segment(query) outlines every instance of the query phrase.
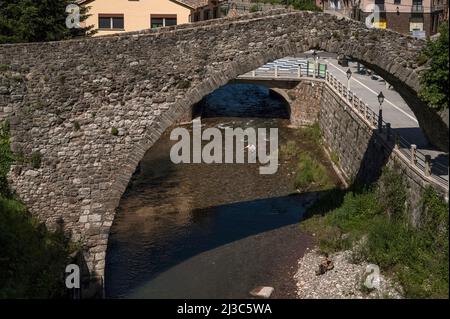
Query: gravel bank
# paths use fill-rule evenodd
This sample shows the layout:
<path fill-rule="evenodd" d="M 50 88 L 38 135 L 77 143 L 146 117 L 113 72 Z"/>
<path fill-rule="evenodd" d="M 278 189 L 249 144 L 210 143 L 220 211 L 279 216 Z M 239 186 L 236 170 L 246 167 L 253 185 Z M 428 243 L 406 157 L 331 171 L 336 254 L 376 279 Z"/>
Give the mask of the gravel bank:
<path fill-rule="evenodd" d="M 321 275 L 316 274 L 320 264 L 327 258 L 319 253 L 317 249 L 308 250 L 298 263 L 298 270 L 294 277 L 297 284 L 297 294 L 299 299 L 361 299 L 384 298 L 402 298 L 399 286 L 391 279 L 387 278 L 380 272 L 378 289 L 368 289 L 364 283 L 367 278 L 373 270 L 366 270 L 369 264 L 364 262 L 357 264 L 352 263 L 351 257 L 352 253 L 350 250 L 333 254 L 328 259 L 332 261 L 333 268 Z"/>

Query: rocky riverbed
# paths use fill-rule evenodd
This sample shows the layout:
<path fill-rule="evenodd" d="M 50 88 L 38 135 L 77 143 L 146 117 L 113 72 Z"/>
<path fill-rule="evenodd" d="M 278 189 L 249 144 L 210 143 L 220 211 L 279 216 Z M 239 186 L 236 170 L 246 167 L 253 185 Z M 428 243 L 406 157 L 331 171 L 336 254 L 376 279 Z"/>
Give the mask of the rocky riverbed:
<path fill-rule="evenodd" d="M 370 265 L 366 262 L 354 263 L 352 257 L 352 251 L 349 250 L 336 253 L 327 257 L 319 253 L 318 248 L 307 251 L 298 263 L 298 270 L 294 277 L 297 287 L 297 297 L 301 299 L 360 299 L 389 298 L 398 299 L 402 298 L 401 287 L 392 279 L 381 273 L 377 277 L 375 272 L 376 265 Z M 319 272 L 319 265 L 323 264 L 328 265 L 328 270 L 324 269 L 323 273 Z M 366 283 L 369 276 L 369 287 L 378 286 L 378 288 L 367 288 Z M 376 281 L 370 281 L 371 277 Z"/>

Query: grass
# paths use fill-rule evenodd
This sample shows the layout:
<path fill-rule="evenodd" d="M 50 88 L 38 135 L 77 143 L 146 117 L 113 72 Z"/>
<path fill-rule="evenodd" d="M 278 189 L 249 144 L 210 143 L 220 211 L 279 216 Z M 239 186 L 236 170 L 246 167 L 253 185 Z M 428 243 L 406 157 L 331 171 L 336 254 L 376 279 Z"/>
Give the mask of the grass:
<path fill-rule="evenodd" d="M 279 150 L 280 158 L 285 161 L 290 161 L 296 165 L 294 180 L 294 187 L 296 190 L 307 191 L 331 188 L 329 187 L 334 184 L 326 168 L 318 159 L 325 156 L 321 148 L 321 132 L 318 123 L 314 123 L 313 125 L 298 128 L 295 132 L 294 140 L 290 140 L 280 146 Z"/>
<path fill-rule="evenodd" d="M 304 191 L 308 190 L 321 188 L 326 187 L 330 185 L 330 179 L 328 173 L 326 169 L 323 165 L 313 158 L 307 153 L 300 154 L 295 179 L 295 188 L 300 189 Z"/>
<path fill-rule="evenodd" d="M 299 154 L 300 150 L 295 141 L 289 140 L 287 143 L 280 146 L 280 156 L 285 160 L 290 160 L 294 158 Z"/>
<path fill-rule="evenodd" d="M 0 298 L 50 298 L 63 297 L 65 293 L 64 282 L 64 270 L 69 260 L 69 255 L 73 250 L 61 229 L 54 232 L 48 231 L 45 225 L 36 221 L 28 212 L 25 206 L 12 195 L 9 189 L 6 177 L 12 163 L 17 159 L 10 149 L 9 126 L 7 121 L 0 125 L 0 250 Z"/>
<path fill-rule="evenodd" d="M 356 261 L 363 260 L 379 265 L 383 271 L 395 276 L 404 289 L 405 296 L 409 298 L 448 298 L 449 279 L 448 230 L 448 205 L 431 189 L 427 189 L 422 195 L 422 216 L 420 224 L 414 227 L 409 223 L 407 208 L 405 204 L 406 194 L 406 188 L 402 177 L 386 168 L 379 182 L 370 189 L 353 189 L 348 191 L 334 190 L 317 202 L 308 213 L 310 218 L 301 223 L 301 228 L 305 231 L 315 234 L 319 242 L 319 248 L 324 252 L 329 253 L 352 248 L 359 242 L 358 249 L 354 249 L 353 257 Z"/>
<path fill-rule="evenodd" d="M 336 154 L 338 153 L 336 153 L 332 151 L 331 153 L 330 151 L 330 158 L 332 162 L 336 165 L 339 165 L 340 159 L 339 161 L 339 156 Z"/>
<path fill-rule="evenodd" d="M 10 149 L 9 128 L 9 123 L 10 122 L 6 121 L 0 124 L 0 194 L 5 196 L 9 195 L 9 191 L 7 179 L 7 175 L 9 171 L 11 164 L 14 162 L 15 158 L 13 154 Z"/>
<path fill-rule="evenodd" d="M 318 122 L 315 122 L 315 123 L 309 126 L 303 127 L 297 130 L 297 133 L 298 137 L 307 140 L 313 144 L 313 145 L 317 146 L 321 145 L 322 138 L 322 134 Z"/>

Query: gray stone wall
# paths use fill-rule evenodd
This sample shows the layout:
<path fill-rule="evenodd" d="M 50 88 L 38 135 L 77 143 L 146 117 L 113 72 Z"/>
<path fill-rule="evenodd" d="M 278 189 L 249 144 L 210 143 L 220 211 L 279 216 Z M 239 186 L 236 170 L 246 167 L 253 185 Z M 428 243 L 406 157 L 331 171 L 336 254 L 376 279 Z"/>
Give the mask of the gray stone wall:
<path fill-rule="evenodd" d="M 9 178 L 12 187 L 31 212 L 50 226 L 62 221 L 68 231 L 86 247 L 85 260 L 93 276 L 103 277 L 108 234 L 120 199 L 139 161 L 166 128 L 176 121 L 204 96 L 241 74 L 248 72 L 272 60 L 304 52 L 312 48 L 349 55 L 389 75 L 394 83 L 403 83 L 409 92 L 415 92 L 419 88 L 417 57 L 425 42 L 386 30 L 368 29 L 361 23 L 321 13 L 276 11 L 223 19 L 120 35 L 48 43 L 0 45 L 0 95 L 2 118 L 9 114 L 11 124 L 12 146 L 14 151 L 23 154 L 25 162 L 12 168 Z M 38 166 L 32 159 L 41 159 Z"/>
<path fill-rule="evenodd" d="M 296 126 L 303 125 L 309 125 L 318 121 L 320 108 L 322 103 L 322 94 L 324 83 L 323 81 L 307 80 L 302 80 L 293 89 L 287 90 L 287 95 L 289 96 L 290 100 L 291 123 Z"/>
<path fill-rule="evenodd" d="M 411 224 L 416 225 L 420 221 L 422 193 L 427 186 L 431 186 L 442 196 L 448 198 L 448 190 L 425 178 L 419 170 L 412 166 L 394 150 L 394 138 L 387 139 L 386 133 L 380 134 L 377 130 L 372 128 L 343 101 L 331 88 L 325 85 L 322 94 L 319 122 L 326 147 L 338 157 L 340 167 L 345 178 L 350 183 L 370 184 L 377 181 L 382 172 L 383 167 L 387 166 L 392 168 L 404 176 L 407 186 L 407 208 Z"/>

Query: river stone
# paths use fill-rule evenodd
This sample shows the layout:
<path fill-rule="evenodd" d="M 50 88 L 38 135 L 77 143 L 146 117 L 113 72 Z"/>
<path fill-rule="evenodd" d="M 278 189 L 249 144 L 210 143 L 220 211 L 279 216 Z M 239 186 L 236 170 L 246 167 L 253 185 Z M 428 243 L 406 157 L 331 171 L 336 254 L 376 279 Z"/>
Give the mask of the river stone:
<path fill-rule="evenodd" d="M 272 293 L 273 293 L 274 289 L 273 287 L 263 286 L 259 286 L 250 291 L 250 295 L 254 296 L 255 297 L 269 299 Z"/>

